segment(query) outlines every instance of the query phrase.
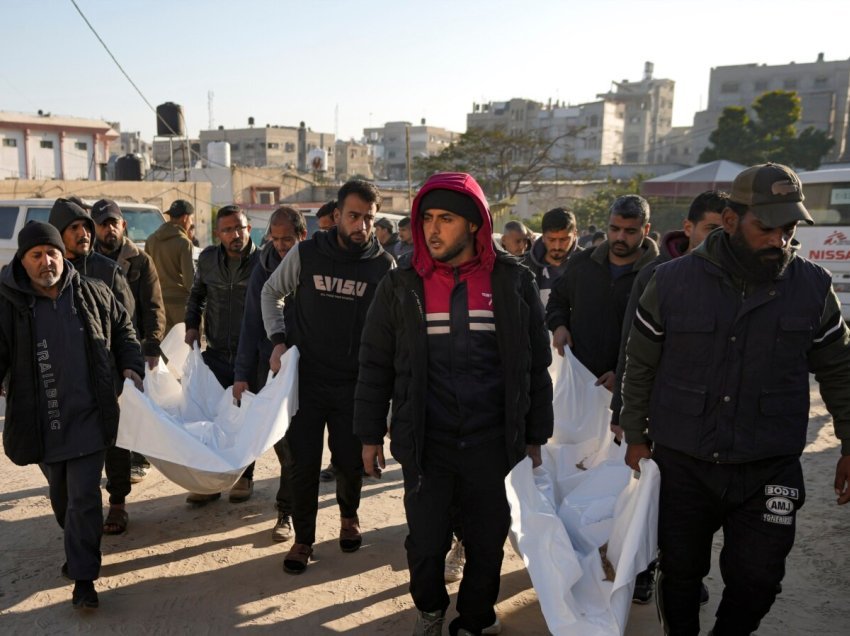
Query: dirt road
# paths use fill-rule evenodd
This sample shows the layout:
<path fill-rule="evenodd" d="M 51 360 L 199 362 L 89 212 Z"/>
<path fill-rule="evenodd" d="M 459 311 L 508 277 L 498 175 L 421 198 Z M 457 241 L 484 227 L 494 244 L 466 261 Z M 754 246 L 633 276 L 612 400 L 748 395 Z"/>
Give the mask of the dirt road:
<path fill-rule="evenodd" d="M 64 559 L 61 531 L 54 521 L 46 495 L 46 482 L 37 467 L 18 468 L 0 456 L 0 616 L 2 634 L 94 633 L 103 634 L 220 634 L 238 631 L 303 634 L 410 634 L 415 612 L 406 589 L 408 581 L 403 543 L 406 532 L 402 502 L 401 470 L 392 462 L 381 480 L 366 480 L 361 511 L 365 545 L 355 554 L 343 554 L 337 547 L 338 517 L 331 484 L 322 486 L 315 560 L 301 577 L 283 574 L 282 557 L 288 546 L 271 542 L 278 465 L 271 451 L 257 461 L 255 494 L 248 503 L 230 504 L 225 498 L 198 510 L 185 505 L 185 493 L 155 471 L 134 488 L 129 500 L 130 527 L 124 536 L 104 537 L 102 578 L 97 582 L 102 608 L 86 615 L 72 611 L 70 601 L 71 584 L 60 577 L 59 569 Z M 846 592 L 850 579 L 850 507 L 837 508 L 831 485 L 838 452 L 830 421 L 814 391 L 809 446 L 803 458 L 808 493 L 782 593 L 758 634 L 846 634 Z M 499 607 L 504 634 L 533 635 L 549 633 L 521 559 L 507 545 Z M 633 606 L 627 635 L 660 634 L 654 606 Z M 715 540 L 715 564 L 708 581 L 713 601 L 701 611 L 704 631 L 711 627 L 721 585 L 716 559 L 723 537 Z M 454 601 L 458 583 L 449 586 Z"/>

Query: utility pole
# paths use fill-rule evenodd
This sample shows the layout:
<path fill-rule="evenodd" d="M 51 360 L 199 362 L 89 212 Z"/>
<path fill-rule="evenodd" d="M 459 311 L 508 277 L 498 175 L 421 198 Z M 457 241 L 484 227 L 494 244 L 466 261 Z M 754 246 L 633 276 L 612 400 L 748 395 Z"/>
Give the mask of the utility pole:
<path fill-rule="evenodd" d="M 412 208 L 412 185 L 411 162 L 410 139 L 410 125 L 405 126 L 406 161 L 408 188 L 408 209 Z"/>
<path fill-rule="evenodd" d="M 208 129 L 210 130 L 214 129 L 213 100 L 214 102 L 214 93 L 211 89 L 207 94 L 208 102 Z"/>

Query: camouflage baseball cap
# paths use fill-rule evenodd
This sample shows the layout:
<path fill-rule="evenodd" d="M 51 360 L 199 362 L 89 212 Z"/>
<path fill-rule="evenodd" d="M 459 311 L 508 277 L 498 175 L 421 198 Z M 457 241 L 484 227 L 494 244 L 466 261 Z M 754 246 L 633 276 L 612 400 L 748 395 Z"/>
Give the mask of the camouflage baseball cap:
<path fill-rule="evenodd" d="M 729 201 L 747 205 L 756 217 L 768 227 L 779 227 L 795 221 L 804 221 L 811 225 L 814 221 L 803 204 L 804 198 L 802 187 L 799 177 L 789 167 L 779 164 L 767 163 L 748 168 L 737 175 L 733 182 Z"/>

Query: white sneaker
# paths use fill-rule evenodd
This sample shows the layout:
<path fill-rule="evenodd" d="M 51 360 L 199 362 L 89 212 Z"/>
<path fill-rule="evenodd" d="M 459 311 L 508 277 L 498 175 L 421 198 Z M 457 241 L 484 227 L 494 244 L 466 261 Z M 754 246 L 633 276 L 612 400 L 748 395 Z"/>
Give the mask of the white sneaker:
<path fill-rule="evenodd" d="M 446 557 L 444 575 L 445 582 L 455 582 L 461 580 L 463 576 L 463 571 L 465 563 L 465 551 L 461 541 L 453 538 L 452 546 Z"/>

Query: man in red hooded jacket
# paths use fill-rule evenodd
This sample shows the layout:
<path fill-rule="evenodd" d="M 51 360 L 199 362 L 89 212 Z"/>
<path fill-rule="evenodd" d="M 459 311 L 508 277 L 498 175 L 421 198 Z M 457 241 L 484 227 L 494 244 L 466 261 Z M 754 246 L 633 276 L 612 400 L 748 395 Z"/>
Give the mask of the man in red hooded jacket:
<path fill-rule="evenodd" d="M 411 214 L 414 248 L 412 260 L 389 272 L 380 283 L 366 319 L 359 356 L 360 366 L 355 397 L 354 431 L 362 440 L 365 471 L 375 475 L 374 458 L 384 468 L 383 439 L 387 431 L 387 411 L 391 397 L 393 406 L 391 453 L 402 465 L 409 532 L 406 543 L 411 580 L 410 591 L 419 614 L 414 634 L 439 634 L 449 602 L 444 580 L 444 561 L 451 542 L 451 512 L 453 500 L 460 512 L 467 559 L 457 601 L 458 617 L 448 626 L 451 634 L 479 634 L 498 623 L 493 609 L 498 596 L 501 563 L 510 520 L 503 478 L 527 453 L 536 467 L 540 462 L 540 447 L 551 436 L 553 424 L 551 380 L 548 373 L 551 355 L 539 294 L 532 274 L 507 255 L 497 256 L 493 248 L 491 215 L 479 185 L 469 174 L 447 173 L 430 177 L 415 199 Z"/>

